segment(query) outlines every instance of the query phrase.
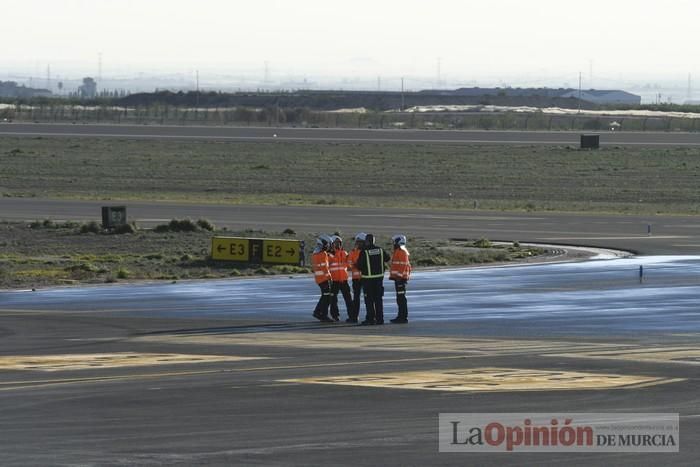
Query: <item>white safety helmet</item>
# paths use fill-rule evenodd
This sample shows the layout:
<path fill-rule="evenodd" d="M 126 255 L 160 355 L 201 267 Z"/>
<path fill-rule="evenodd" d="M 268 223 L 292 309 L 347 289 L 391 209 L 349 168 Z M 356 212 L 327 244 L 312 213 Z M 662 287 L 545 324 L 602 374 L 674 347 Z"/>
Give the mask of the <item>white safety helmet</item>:
<path fill-rule="evenodd" d="M 365 241 L 366 237 L 367 234 L 363 232 L 359 232 L 355 237 L 355 241 Z"/>
<path fill-rule="evenodd" d="M 342 244 L 343 240 L 340 236 L 336 235 L 333 235 L 329 238 L 331 238 L 332 243 L 334 243 L 338 242 Z"/>
<path fill-rule="evenodd" d="M 403 246 L 407 245 L 406 244 L 406 236 L 402 235 L 395 235 L 392 237 L 392 241 L 394 245 Z"/>
<path fill-rule="evenodd" d="M 332 242 L 332 241 L 331 237 L 325 234 L 321 234 L 316 240 L 316 246 L 319 247 L 329 246 Z"/>

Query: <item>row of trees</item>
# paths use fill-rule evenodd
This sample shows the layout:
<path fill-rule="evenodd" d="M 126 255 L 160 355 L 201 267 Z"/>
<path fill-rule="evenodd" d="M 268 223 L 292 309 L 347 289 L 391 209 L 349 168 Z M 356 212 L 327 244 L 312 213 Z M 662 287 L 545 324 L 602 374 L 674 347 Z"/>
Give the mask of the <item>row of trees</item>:
<path fill-rule="evenodd" d="M 124 89 L 103 89 L 99 91 L 95 90 L 94 96 L 88 97 L 82 95 L 81 91 L 69 92 L 67 95 L 68 100 L 75 101 L 86 99 L 89 99 L 93 101 L 100 100 L 104 101 L 109 100 L 117 99 L 125 97 L 129 95 L 128 91 Z"/>
<path fill-rule="evenodd" d="M 448 113 L 434 113 L 430 114 L 385 112 L 347 113 L 318 111 L 307 108 L 292 108 L 268 107 L 257 109 L 244 107 L 203 109 L 164 105 L 138 106 L 132 108 L 103 105 L 90 106 L 78 105 L 66 105 L 51 100 L 32 106 L 18 104 L 0 111 L 0 120 L 63 122 L 87 122 L 150 124 L 177 124 L 268 126 L 332 127 L 345 128 L 477 129 L 490 130 L 555 130 L 588 131 L 609 130 L 616 121 L 615 129 L 631 131 L 700 131 L 699 119 L 683 118 L 599 117 L 580 115 L 550 115 L 542 112 L 520 113 L 515 112 L 454 114 Z"/>
<path fill-rule="evenodd" d="M 308 90 L 310 91 L 276 92 L 239 92 L 233 93 L 209 91 L 203 92 L 192 91 L 184 92 L 158 91 L 154 93 L 136 93 L 118 101 L 117 104 L 130 106 L 143 105 L 166 105 L 196 107 L 253 107 L 262 108 L 272 106 L 287 108 L 306 107 L 320 111 L 329 111 L 346 108 L 364 108 L 376 111 L 386 111 L 425 105 L 492 105 L 579 108 L 579 100 L 569 97 L 534 95 L 513 96 L 509 95 L 465 95 L 435 91 L 408 92 L 376 91 Z M 598 107 L 588 102 L 581 102 L 581 108 L 590 109 Z"/>

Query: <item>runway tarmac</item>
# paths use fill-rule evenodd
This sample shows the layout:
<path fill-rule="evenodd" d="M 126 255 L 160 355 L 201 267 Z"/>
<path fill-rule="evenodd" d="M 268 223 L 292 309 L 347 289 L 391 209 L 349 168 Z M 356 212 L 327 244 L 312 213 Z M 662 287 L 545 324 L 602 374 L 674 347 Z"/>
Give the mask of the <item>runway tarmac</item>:
<path fill-rule="evenodd" d="M 166 284 L 129 284 L 0 292 L 0 447 L 3 465 L 319 465 L 403 466 L 448 465 L 697 465 L 700 449 L 695 441 L 700 434 L 699 364 L 700 224 L 694 216 L 639 216 L 400 209 L 203 205 L 168 203 L 126 203 L 130 219 L 148 227 L 180 217 L 205 218 L 232 229 L 323 231 L 397 233 L 436 238 L 467 238 L 609 247 L 637 252 L 648 256 L 586 262 L 417 272 L 409 285 L 410 324 L 367 327 L 319 324 L 309 316 L 318 292 L 310 277 L 283 277 Z M 680 448 L 677 454 L 618 453 L 450 454 L 438 453 L 437 415 L 449 412 L 667 412 L 680 414 Z M 258 141 L 332 141 L 577 144 L 578 133 L 452 132 L 300 129 L 14 124 L 0 124 L 0 134 L 215 139 Z M 0 198 L 0 218 L 7 220 L 99 220 L 102 202 Z M 664 145 L 700 145 L 700 134 L 605 133 L 603 144 Z M 386 282 L 387 316 L 394 314 L 393 291 Z"/>
<path fill-rule="evenodd" d="M 2 412 L 0 447 L 5 465 L 410 465 L 695 465 L 700 449 L 695 441 L 700 430 L 698 315 L 700 256 L 647 257 L 573 263 L 417 272 L 409 286 L 410 324 L 367 327 L 316 323 L 310 316 L 317 290 L 309 277 L 283 277 L 166 284 L 129 284 L 0 293 L 0 387 Z M 437 451 L 437 416 L 445 412 L 668 412 L 681 414 L 679 454 L 445 454 Z M 394 314 L 393 291 L 386 289 L 387 316 Z M 639 265 L 644 265 L 645 280 L 639 281 Z"/>
<path fill-rule="evenodd" d="M 486 238 L 496 240 L 607 247 L 647 254 L 700 254 L 700 221 L 697 216 L 619 215 L 569 213 L 523 213 L 484 211 L 422 209 L 356 208 L 312 206 L 260 206 L 141 202 L 87 201 L 53 200 L 33 198 L 0 198 L 0 219 L 12 221 L 56 220 L 101 221 L 101 205 L 126 205 L 128 218 L 145 227 L 166 223 L 175 218 L 208 219 L 218 226 L 236 230 L 255 229 L 278 233 L 290 227 L 298 232 L 319 232 L 339 230 L 347 235 L 362 231 L 391 235 L 399 232 L 429 238 Z"/>
<path fill-rule="evenodd" d="M 565 263 L 479 267 L 463 269 L 419 270 L 413 275 L 410 288 L 411 320 L 421 324 L 421 329 L 447 336 L 480 333 L 527 337 L 592 335 L 597 337 L 660 333 L 700 332 L 700 315 L 694 316 L 698 308 L 695 298 L 700 294 L 700 256 L 641 256 L 636 257 Z M 3 307 L 14 311 L 39 309 L 61 313 L 95 313 L 124 318 L 205 319 L 247 319 L 292 324 L 316 324 L 309 313 L 318 297 L 318 289 L 308 276 L 296 276 L 234 280 L 189 281 L 173 284 L 157 283 L 55 288 L 35 291 L 5 292 L 2 298 Z M 386 281 L 388 309 L 395 311 L 392 283 Z M 640 265 L 643 269 L 643 278 L 638 277 Z"/>
<path fill-rule="evenodd" d="M 263 127 L 180 126 L 99 124 L 0 123 L 0 135 L 33 137 L 42 136 L 132 138 L 145 139 L 181 139 L 261 142 L 302 142 L 399 143 L 414 144 L 418 143 L 477 144 L 535 144 L 580 145 L 580 132 L 554 131 L 509 131 L 413 130 L 313 128 Z M 607 132 L 596 132 L 601 135 L 600 141 L 602 145 L 689 147 L 700 147 L 700 133 L 664 132 Z"/>

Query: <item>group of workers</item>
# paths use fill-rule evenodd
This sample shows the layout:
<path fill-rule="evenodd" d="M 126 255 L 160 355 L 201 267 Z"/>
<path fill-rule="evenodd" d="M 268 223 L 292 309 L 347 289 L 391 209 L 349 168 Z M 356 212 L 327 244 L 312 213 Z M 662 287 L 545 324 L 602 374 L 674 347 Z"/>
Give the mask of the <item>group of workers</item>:
<path fill-rule="evenodd" d="M 376 245 L 374 235 L 361 232 L 356 235 L 354 248 L 350 252 L 344 251 L 342 238 L 337 235 L 320 235 L 316 241 L 316 246 L 312 255 L 312 264 L 315 280 L 321 291 L 321 296 L 312 315 L 321 322 L 339 322 L 338 294 L 342 294 L 348 315 L 345 323 L 358 323 L 360 311 L 360 294 L 363 293 L 366 310 L 366 318 L 359 324 L 366 325 L 384 325 L 383 299 L 384 291 L 383 281 L 387 263 L 390 271 L 389 278 L 395 285 L 398 316 L 390 321 L 395 324 L 404 324 L 408 322 L 408 311 L 406 295 L 406 284 L 410 278 L 411 268 L 405 235 L 392 236 L 393 252 L 390 256 L 384 249 Z M 352 290 L 348 282 L 349 276 L 352 278 Z"/>

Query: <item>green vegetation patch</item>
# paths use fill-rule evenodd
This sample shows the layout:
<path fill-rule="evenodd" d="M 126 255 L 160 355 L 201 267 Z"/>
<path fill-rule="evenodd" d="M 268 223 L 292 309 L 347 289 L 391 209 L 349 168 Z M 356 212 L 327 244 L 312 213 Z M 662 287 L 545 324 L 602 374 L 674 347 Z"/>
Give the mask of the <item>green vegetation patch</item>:
<path fill-rule="evenodd" d="M 0 244 L 5 245 L 0 257 L 0 288 L 19 288 L 74 283 L 108 283 L 126 280 L 158 280 L 207 279 L 257 275 L 267 276 L 303 274 L 311 272 L 308 266 L 291 265 L 259 265 L 211 260 L 210 256 L 211 236 L 223 234 L 242 237 L 265 238 L 280 238 L 284 233 L 249 230 L 230 232 L 201 230 L 178 232 L 158 232 L 154 230 L 139 229 L 132 235 L 84 235 L 79 224 L 48 228 L 36 228 L 24 223 L 0 223 Z M 416 266 L 454 266 L 519 260 L 545 253 L 541 250 L 494 244 L 484 239 L 468 241 L 431 241 L 419 238 L 408 238 L 412 264 Z M 310 245 L 314 244 L 315 234 L 303 233 L 295 237 Z M 390 249 L 390 237 L 378 236 L 378 244 Z M 307 247 L 305 260 L 308 265 L 311 250 Z M 481 248 L 474 245 L 486 243 L 488 247 Z"/>
<path fill-rule="evenodd" d="M 173 219 L 167 224 L 158 225 L 154 229 L 157 233 L 170 232 L 195 232 L 203 230 L 206 231 L 214 231 L 215 227 L 211 222 L 205 219 L 200 219 L 196 221 L 193 221 L 189 219 Z"/>
<path fill-rule="evenodd" d="M 0 137 L 0 185 L 4 196 L 86 199 L 157 200 L 236 204 L 362 206 L 409 207 L 540 211 L 547 210 L 640 213 L 700 213 L 700 148 L 663 148 L 605 147 L 596 151 L 588 151 L 569 146 L 409 144 L 335 143 L 264 143 L 197 141 L 155 141 L 143 140 Z M 36 228 L 54 228 L 37 220 Z M 16 157 L 17 151 L 32 157 Z"/>

